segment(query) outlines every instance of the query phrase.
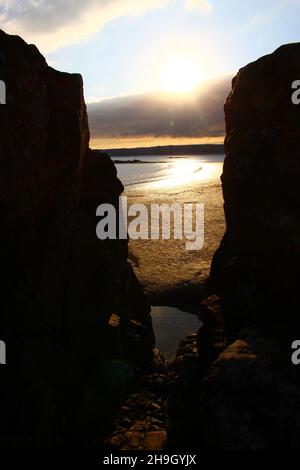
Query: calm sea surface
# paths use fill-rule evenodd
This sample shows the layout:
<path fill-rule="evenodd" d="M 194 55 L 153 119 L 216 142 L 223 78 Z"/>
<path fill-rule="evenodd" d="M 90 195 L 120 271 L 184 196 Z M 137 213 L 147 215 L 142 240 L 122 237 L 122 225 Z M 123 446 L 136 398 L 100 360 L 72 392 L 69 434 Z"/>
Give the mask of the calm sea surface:
<path fill-rule="evenodd" d="M 176 186 L 187 182 L 199 180 L 208 181 L 219 177 L 221 173 L 222 165 L 224 159 L 224 155 L 212 155 L 190 156 L 189 155 L 177 157 L 165 156 L 137 156 L 133 157 L 129 155 L 128 157 L 114 157 L 119 177 L 125 186 L 150 183 L 155 186 L 164 185 L 169 185 Z M 117 163 L 121 161 L 124 162 L 136 162 L 134 163 Z"/>

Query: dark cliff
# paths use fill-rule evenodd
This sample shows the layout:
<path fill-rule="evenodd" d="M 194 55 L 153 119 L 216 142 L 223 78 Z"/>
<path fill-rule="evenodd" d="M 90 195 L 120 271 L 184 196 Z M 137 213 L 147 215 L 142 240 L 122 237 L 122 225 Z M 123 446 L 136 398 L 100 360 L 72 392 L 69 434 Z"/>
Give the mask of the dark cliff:
<path fill-rule="evenodd" d="M 226 132 L 225 146 L 226 154 L 222 178 L 226 224 L 226 233 L 213 259 L 208 288 L 209 297 L 201 304 L 201 311 L 204 325 L 198 334 L 198 367 L 193 376 L 185 371 L 194 387 L 177 387 L 169 404 L 170 425 L 169 434 L 169 446 L 205 449 L 229 449 L 242 450 L 269 449 L 278 450 L 300 448 L 300 367 L 292 363 L 292 342 L 300 337 L 299 309 L 300 303 L 298 290 L 300 257 L 300 196 L 299 192 L 300 164 L 299 158 L 300 108 L 292 103 L 292 83 L 300 77 L 300 44 L 290 44 L 280 48 L 273 53 L 243 68 L 233 80 L 231 92 L 225 104 Z M 178 406 L 182 412 L 178 418 Z"/>
<path fill-rule="evenodd" d="M 7 366 L 1 367 L 0 447 L 48 448 L 65 447 L 68 440 L 86 447 L 95 436 L 101 438 L 109 424 L 109 413 L 118 399 L 116 389 L 111 389 L 112 375 L 116 370 L 119 393 L 134 381 L 135 368 L 148 363 L 152 358 L 153 334 L 149 309 L 142 290 L 127 259 L 127 240 L 97 240 L 96 235 L 96 207 L 103 202 L 114 204 L 118 209 L 118 197 L 124 190 L 112 162 L 107 155 L 89 149 L 89 130 L 81 76 L 61 73 L 49 67 L 35 46 L 27 45 L 21 38 L 0 32 L 0 79 L 5 81 L 7 90 L 6 105 L 0 105 L 0 201 L 2 228 L 0 236 L 1 270 L 1 295 L 0 338 L 7 343 Z M 144 325 L 141 342 L 132 342 L 126 332 L 129 318 L 139 321 Z M 106 324 L 107 315 L 115 312 L 125 319 L 120 331 L 116 332 Z"/>
<path fill-rule="evenodd" d="M 228 313 L 226 317 L 228 332 L 234 332 L 244 326 L 255 325 L 269 327 L 269 322 L 278 323 L 281 329 L 283 322 L 290 328 L 291 322 L 298 322 L 299 298 L 297 289 L 300 263 L 300 196 L 298 186 L 300 171 L 298 146 L 300 134 L 300 107 L 292 103 L 292 84 L 300 75 L 300 44 L 291 44 L 280 48 L 272 54 L 262 58 L 242 69 L 233 81 L 233 87 L 225 105 L 226 131 L 225 147 L 226 155 L 222 178 L 225 214 L 227 226 L 226 233 L 212 264 L 212 279 Z"/>

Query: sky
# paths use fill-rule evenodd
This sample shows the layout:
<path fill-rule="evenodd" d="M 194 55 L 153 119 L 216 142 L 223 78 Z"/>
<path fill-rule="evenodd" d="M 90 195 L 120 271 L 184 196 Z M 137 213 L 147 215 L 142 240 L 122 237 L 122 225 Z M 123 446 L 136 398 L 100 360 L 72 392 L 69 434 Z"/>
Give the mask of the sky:
<path fill-rule="evenodd" d="M 253 0 L 249 1 L 233 0 L 0 0 L 0 26 L 8 33 L 21 35 L 27 42 L 35 43 L 51 66 L 63 71 L 81 73 L 84 79 L 85 97 L 88 104 L 106 100 L 106 109 L 110 101 L 115 107 L 117 98 L 130 96 L 130 104 L 134 106 L 132 95 L 155 92 L 169 86 L 170 90 L 182 80 L 186 81 L 196 77 L 200 83 L 214 78 L 227 76 L 229 80 L 239 68 L 286 43 L 298 41 L 300 28 L 300 0 Z M 123 135 L 128 138 L 128 128 Z M 101 138 L 104 130 L 98 131 Z M 119 138 L 122 131 L 113 138 Z M 181 77 L 183 69 L 186 77 Z M 195 89 L 199 91 L 198 83 Z M 224 86 L 224 93 L 228 91 Z"/>

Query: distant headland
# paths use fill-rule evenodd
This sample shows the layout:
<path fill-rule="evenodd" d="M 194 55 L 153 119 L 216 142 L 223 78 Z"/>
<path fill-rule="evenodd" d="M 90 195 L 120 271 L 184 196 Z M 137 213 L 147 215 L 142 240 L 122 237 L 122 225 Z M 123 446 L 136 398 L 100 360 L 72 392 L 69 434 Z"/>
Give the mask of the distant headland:
<path fill-rule="evenodd" d="M 187 155 L 224 154 L 224 144 L 201 144 L 197 145 L 193 145 L 175 145 L 161 146 L 147 147 L 127 148 L 123 148 L 104 150 L 112 157 L 118 157 L 132 155 L 130 156 L 149 155 L 157 155 L 180 156 Z"/>

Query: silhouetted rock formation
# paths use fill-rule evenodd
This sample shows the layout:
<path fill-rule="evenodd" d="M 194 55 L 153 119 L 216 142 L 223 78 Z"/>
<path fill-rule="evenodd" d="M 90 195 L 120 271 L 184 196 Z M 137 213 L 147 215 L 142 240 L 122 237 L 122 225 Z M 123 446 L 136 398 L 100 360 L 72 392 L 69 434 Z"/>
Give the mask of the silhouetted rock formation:
<path fill-rule="evenodd" d="M 228 333 L 233 333 L 245 326 L 253 325 L 270 327 L 269 322 L 290 325 L 291 321 L 298 320 L 299 296 L 297 291 L 300 261 L 300 220 L 299 216 L 300 196 L 298 185 L 300 177 L 299 152 L 300 122 L 300 106 L 295 106 L 292 102 L 292 82 L 300 76 L 300 44 L 291 44 L 280 48 L 272 54 L 262 58 L 242 69 L 233 81 L 233 87 L 225 105 L 226 129 L 227 133 L 225 143 L 226 156 L 222 178 L 224 199 L 224 207 L 227 226 L 226 233 L 212 264 L 212 279 L 226 309 L 226 325 Z"/>
<path fill-rule="evenodd" d="M 300 198 L 298 184 L 300 177 L 299 150 L 300 128 L 300 106 L 292 105 L 292 82 L 300 77 L 300 44 L 291 44 L 280 48 L 273 53 L 243 68 L 234 79 L 232 89 L 225 106 L 227 136 L 225 142 L 226 155 L 222 179 L 227 227 L 224 238 L 214 257 L 208 289 L 216 295 L 208 297 L 201 307 L 204 325 L 198 336 L 199 365 L 197 374 L 202 384 L 190 389 L 188 410 L 194 402 L 189 427 L 174 435 L 171 429 L 182 429 L 181 424 L 170 406 L 170 446 L 196 446 L 200 449 L 300 449 L 300 368 L 292 364 L 292 342 L 300 336 L 299 310 L 300 304 L 298 289 L 300 257 L 299 243 L 300 237 Z M 225 337 L 222 328 L 222 316 L 224 321 Z M 180 396 L 180 389 L 174 396 Z"/>
<path fill-rule="evenodd" d="M 58 72 L 47 65 L 35 46 L 27 45 L 21 38 L 0 32 L 0 78 L 7 83 L 7 104 L 0 107 L 0 201 L 2 224 L 0 239 L 1 261 L 1 296 L 0 337 L 7 344 L 7 366 L 1 367 L 0 410 L 0 447 L 48 448 L 65 447 L 69 438 L 71 446 L 88 444 L 96 436 L 99 443 L 112 414 L 111 406 L 134 380 L 134 366 L 148 363 L 152 356 L 153 334 L 148 304 L 131 267 L 127 262 L 127 241 L 101 241 L 96 238 L 96 207 L 104 201 L 116 205 L 123 188 L 117 177 L 115 168 L 108 155 L 88 149 L 89 131 L 81 76 Z M 132 342 L 128 333 L 128 317 L 143 322 L 142 342 Z M 106 326 L 105 320 L 110 313 L 120 314 L 125 320 L 119 332 Z M 113 367 L 103 360 L 114 360 Z"/>

